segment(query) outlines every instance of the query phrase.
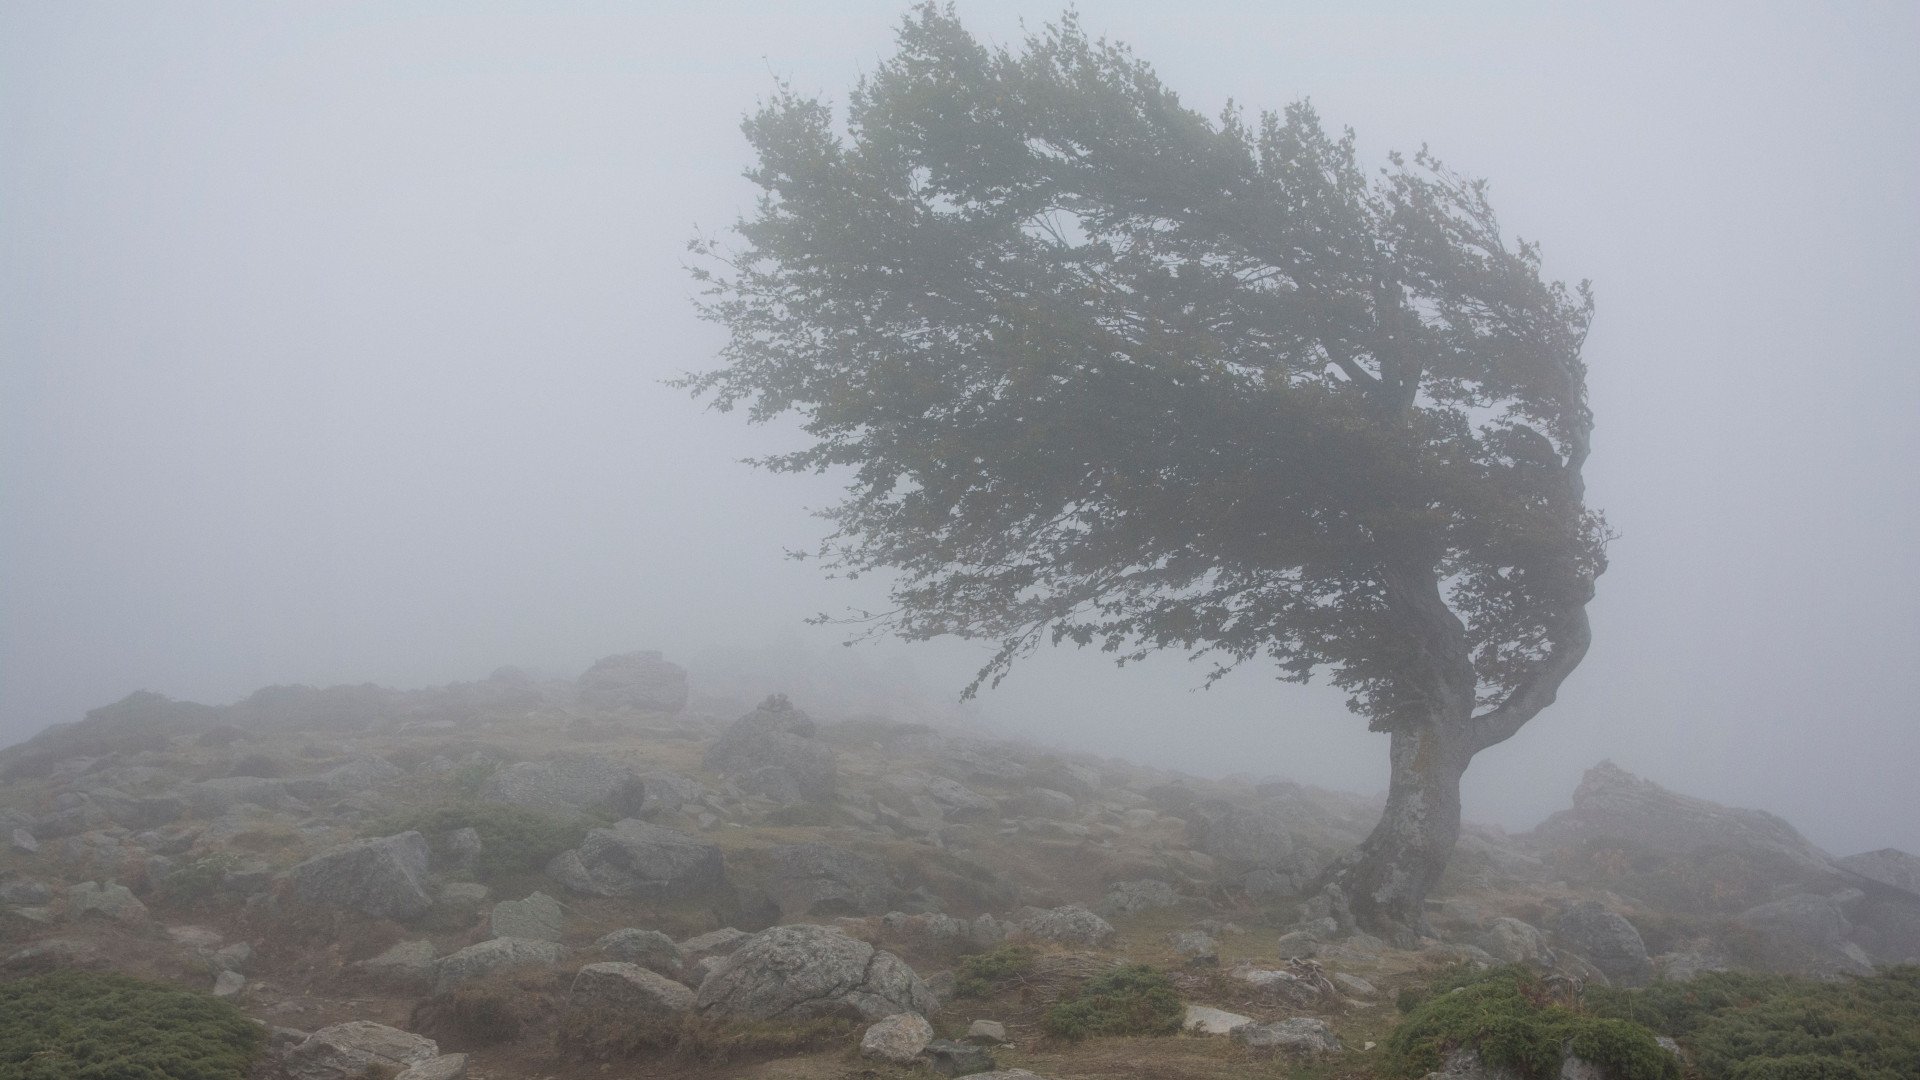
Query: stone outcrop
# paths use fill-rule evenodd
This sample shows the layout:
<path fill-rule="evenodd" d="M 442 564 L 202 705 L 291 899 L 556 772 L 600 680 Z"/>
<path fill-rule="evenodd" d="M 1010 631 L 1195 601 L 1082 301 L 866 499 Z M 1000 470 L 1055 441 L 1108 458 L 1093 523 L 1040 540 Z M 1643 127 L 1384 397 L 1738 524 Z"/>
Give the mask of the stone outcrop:
<path fill-rule="evenodd" d="M 570 815 L 595 808 L 625 816 L 639 813 L 644 805 L 644 782 L 637 772 L 626 766 L 595 755 L 571 753 L 512 764 L 500 770 L 485 785 L 481 797 L 559 815 Z"/>
<path fill-rule="evenodd" d="M 772 851 L 773 874 L 768 890 L 785 918 L 808 915 L 865 915 L 886 913 L 897 893 L 885 865 L 876 859 L 826 843 L 812 842 L 777 846 Z"/>
<path fill-rule="evenodd" d="M 933 994 L 908 965 L 892 954 L 823 926 L 793 925 L 772 928 L 753 936 L 732 953 L 700 984 L 696 1005 L 703 1014 L 740 1019 L 761 1020 L 831 1015 L 850 1015 L 874 1019 L 902 1012 L 925 1014 L 937 1007 Z"/>
<path fill-rule="evenodd" d="M 689 696 L 687 672 L 678 665 L 665 661 L 659 651 L 644 651 L 603 658 L 592 665 L 576 682 L 581 703 L 596 709 L 607 710 L 633 709 L 645 712 L 675 714 L 685 709 Z"/>
<path fill-rule="evenodd" d="M 439 1057 L 438 1045 L 432 1039 L 369 1021 L 352 1021 L 326 1027 L 314 1032 L 287 1052 L 281 1064 L 288 1080 L 359 1080 L 370 1075 L 390 1075 Z"/>
<path fill-rule="evenodd" d="M 813 721 L 789 702 L 784 695 L 773 695 L 728 727 L 708 748 L 703 759 L 706 768 L 734 780 L 743 790 L 787 802 L 822 801 L 831 797 L 835 789 L 837 766 L 833 749 L 816 738 L 817 728 Z"/>
<path fill-rule="evenodd" d="M 591 830 L 578 849 L 561 853 L 547 868 L 547 874 L 568 888 L 582 894 L 656 901 L 689 898 L 710 894 L 725 887 L 723 855 L 718 847 L 677 830 L 629 818 L 611 827 Z"/>
<path fill-rule="evenodd" d="M 425 884 L 430 858 L 428 843 L 418 831 L 354 842 L 296 865 L 286 874 L 295 898 L 307 903 L 345 907 L 378 917 L 408 920 L 425 913 L 433 904 Z"/>

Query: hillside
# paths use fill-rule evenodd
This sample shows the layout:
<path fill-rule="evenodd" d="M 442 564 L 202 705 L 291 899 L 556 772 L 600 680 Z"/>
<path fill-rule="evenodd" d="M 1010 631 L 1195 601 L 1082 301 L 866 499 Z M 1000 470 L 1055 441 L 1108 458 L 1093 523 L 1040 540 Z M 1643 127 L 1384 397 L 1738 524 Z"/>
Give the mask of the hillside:
<path fill-rule="evenodd" d="M 7 979 L 79 967 L 211 990 L 269 1027 L 271 1050 L 255 1074 L 317 1080 L 372 1074 L 477 1078 L 625 1076 L 891 1077 L 999 1066 L 1056 1078 L 1388 1075 L 1383 1046 L 1400 1020 L 1393 1000 L 1461 967 L 1522 964 L 1565 987 L 1637 986 L 1730 969 L 1840 977 L 1920 959 L 1920 859 L 1894 850 L 1831 858 L 1779 818 L 1684 797 L 1604 763 L 1589 772 L 1570 806 L 1527 835 L 1469 826 L 1430 911 L 1430 936 L 1405 949 L 1355 931 L 1338 894 L 1312 891 L 1315 874 L 1373 825 L 1378 802 L 1288 781 L 1209 780 L 879 717 L 816 715 L 779 695 L 744 709 L 690 696 L 686 673 L 654 653 L 607 658 L 575 680 L 537 681 L 515 671 L 436 689 L 272 687 L 220 708 L 139 693 L 0 753 L 0 961 Z M 1133 1022 L 1217 1029 L 1221 1034 L 1100 1035 L 1100 987 L 1127 1001 Z"/>

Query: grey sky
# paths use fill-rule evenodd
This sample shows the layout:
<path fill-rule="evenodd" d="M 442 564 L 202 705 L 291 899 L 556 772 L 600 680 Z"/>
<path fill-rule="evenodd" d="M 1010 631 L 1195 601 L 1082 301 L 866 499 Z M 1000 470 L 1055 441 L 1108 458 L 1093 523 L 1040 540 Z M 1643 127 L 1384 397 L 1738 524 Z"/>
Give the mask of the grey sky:
<path fill-rule="evenodd" d="M 658 380 L 708 364 L 718 335 L 693 317 L 681 258 L 694 226 L 723 227 L 750 204 L 739 119 L 779 76 L 837 99 L 885 53 L 904 4 L 36 4 L 0 8 L 0 742 L 142 687 L 217 703 L 272 682 L 445 683 L 512 662 L 574 670 L 604 653 L 657 646 L 680 658 L 783 641 L 833 660 L 834 632 L 801 626 L 803 616 L 875 596 L 780 557 L 816 538 L 830 484 L 754 473 L 734 459 L 784 444 L 782 433 L 707 412 Z M 1834 850 L 1920 846 L 1920 562 L 1913 555 L 1920 468 L 1920 9 L 1908 4 L 1544 5 L 1089 3 L 1086 26 L 1132 44 L 1193 107 L 1274 107 L 1310 95 L 1329 124 L 1355 127 L 1368 160 L 1425 143 L 1462 172 L 1487 176 L 1510 231 L 1542 242 L 1552 274 L 1595 279 L 1601 307 L 1587 353 L 1597 426 L 1588 491 L 1623 533 L 1594 607 L 1595 647 L 1553 708 L 1467 774 L 1468 816 L 1524 828 L 1564 803 L 1581 770 L 1604 756 L 1686 792 L 1779 812 Z M 1203 772 L 1270 772 L 1366 791 L 1384 785 L 1386 748 L 1325 689 L 1281 686 L 1254 669 L 1197 694 L 1202 671 L 1170 659 L 1119 672 L 1096 656 L 1053 653 L 1020 669 L 982 711 L 1048 739 Z M 965 644 L 872 650 L 868 664 L 912 663 L 933 690 L 958 690 L 979 654 Z M 995 2 L 960 6 L 975 33 L 1006 43 L 1057 9 Z"/>

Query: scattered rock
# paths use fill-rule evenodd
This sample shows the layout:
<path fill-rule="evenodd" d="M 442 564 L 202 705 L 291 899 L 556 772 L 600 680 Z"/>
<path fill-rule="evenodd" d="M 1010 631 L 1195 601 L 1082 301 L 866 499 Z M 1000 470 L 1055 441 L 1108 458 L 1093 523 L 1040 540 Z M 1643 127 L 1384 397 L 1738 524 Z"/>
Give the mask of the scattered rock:
<path fill-rule="evenodd" d="M 693 937 L 679 943 L 680 952 L 690 961 L 709 956 L 728 956 L 753 935 L 730 926 Z"/>
<path fill-rule="evenodd" d="M 548 874 L 568 888 L 584 894 L 655 901 L 697 897 L 721 889 L 725 882 L 721 849 L 686 833 L 634 819 L 626 819 L 609 828 L 591 830 L 579 849 L 562 853 L 547 868 Z"/>
<path fill-rule="evenodd" d="M 939 1040 L 933 1040 L 926 1045 L 921 1054 L 936 1074 L 949 1077 L 976 1076 L 992 1070 L 996 1063 L 989 1049 L 980 1044 Z"/>
<path fill-rule="evenodd" d="M 579 970 L 569 991 L 568 1008 L 592 1007 L 610 1010 L 627 1022 L 665 1021 L 692 1010 L 695 1000 L 694 991 L 671 979 L 633 963 L 619 962 L 601 962 L 587 965 Z"/>
<path fill-rule="evenodd" d="M 1370 1000 L 1378 996 L 1378 990 L 1371 982 L 1358 976 L 1347 973 L 1335 973 L 1331 979 L 1338 988 L 1351 997 L 1361 1000 Z"/>
<path fill-rule="evenodd" d="M 417 831 L 354 842 L 296 865 L 287 873 L 294 897 L 306 903 L 346 907 L 378 917 L 408 920 L 423 914 L 433 906 L 425 885 L 430 856 L 427 840 Z"/>
<path fill-rule="evenodd" d="M 148 913 L 146 906 L 125 887 L 116 883 L 101 884 L 94 882 L 84 882 L 69 887 L 66 894 L 68 917 L 77 920 L 91 916 L 103 917 L 126 924 L 137 924 L 147 921 Z"/>
<path fill-rule="evenodd" d="M 484 852 L 484 843 L 478 831 L 471 827 L 464 827 L 449 833 L 446 845 L 449 855 L 446 871 L 454 876 L 469 876 L 475 872 L 480 858 Z"/>
<path fill-rule="evenodd" d="M 503 970 L 538 967 L 556 967 L 564 963 L 570 951 L 558 943 L 510 938 L 495 938 L 462 949 L 434 962 L 433 969 L 434 993 L 444 993 L 466 982 Z"/>
<path fill-rule="evenodd" d="M 565 753 L 533 761 L 518 762 L 500 770 L 484 785 L 482 798 L 517 805 L 557 815 L 569 815 L 592 809 L 603 809 L 619 815 L 639 814 L 644 805 L 644 782 L 633 769 L 595 754 Z"/>
<path fill-rule="evenodd" d="M 1246 867 L 1268 867 L 1285 870 L 1291 868 L 1295 845 L 1285 819 L 1277 810 L 1264 807 L 1248 807 L 1220 800 L 1210 800 L 1199 804 L 1188 813 L 1188 838 L 1191 846 L 1209 855 Z"/>
<path fill-rule="evenodd" d="M 1521 920 L 1509 917 L 1500 917 L 1493 920 L 1476 938 L 1475 944 L 1503 963 L 1527 964 L 1550 970 L 1555 965 L 1555 957 L 1544 932 Z"/>
<path fill-rule="evenodd" d="M 416 940 L 398 943 L 376 956 L 359 962 L 360 969 L 380 978 L 400 985 L 424 987 L 432 982 L 438 952 L 430 940 Z"/>
<path fill-rule="evenodd" d="M 10 844 L 13 850 L 27 854 L 36 854 L 40 849 L 40 845 L 37 839 L 25 828 L 15 828 L 11 831 Z"/>
<path fill-rule="evenodd" d="M 1169 883 L 1160 880 L 1144 879 L 1117 883 L 1112 886 L 1097 908 L 1098 913 L 1104 916 L 1123 915 L 1143 911 L 1177 906 L 1181 902 L 1179 895 Z"/>
<path fill-rule="evenodd" d="M 542 941 L 561 941 L 565 915 L 559 902 L 543 893 L 537 891 L 522 900 L 499 902 L 493 908 L 489 917 L 489 933 L 494 938 L 517 938 Z"/>
<path fill-rule="evenodd" d="M 707 769 L 750 784 L 768 795 L 791 795 L 787 801 L 827 801 L 832 797 L 838 772 L 832 748 L 814 738 L 817 729 L 812 720 L 792 705 L 784 695 L 771 695 L 752 712 L 734 722 L 707 750 L 702 761 Z"/>
<path fill-rule="evenodd" d="M 924 1018 L 914 1013 L 904 1012 L 885 1017 L 868 1027 L 862 1036 L 860 1047 L 862 1056 L 904 1065 L 912 1063 L 933 1039 L 933 1027 Z"/>
<path fill-rule="evenodd" d="M 1211 965 L 1218 963 L 1218 943 L 1211 935 L 1199 930 L 1171 931 L 1166 938 L 1176 952 L 1183 957 L 1188 964 Z"/>
<path fill-rule="evenodd" d="M 1584 901 L 1570 907 L 1560 915 L 1555 924 L 1555 934 L 1562 944 L 1591 963 L 1611 980 L 1625 986 L 1642 986 L 1651 980 L 1652 968 L 1643 940 L 1631 922 L 1594 901 Z"/>
<path fill-rule="evenodd" d="M 966 1035 L 968 1041 L 990 1044 L 1005 1044 L 1007 1040 L 1007 1030 L 1002 1022 L 981 1019 L 972 1021 Z"/>
<path fill-rule="evenodd" d="M 772 850 L 773 874 L 769 890 L 784 918 L 806 915 L 854 915 L 877 914 L 886 911 L 897 893 L 884 864 L 875 859 L 827 843 L 813 842 L 778 846 Z"/>
<path fill-rule="evenodd" d="M 247 979 L 243 974 L 232 970 L 221 970 L 216 977 L 212 990 L 214 996 L 224 998 L 232 998 L 238 996 L 244 989 L 247 984 Z"/>
<path fill-rule="evenodd" d="M 415 1065 L 397 1075 L 393 1080 L 462 1080 L 466 1075 L 467 1054 L 449 1054 L 437 1057 Z"/>
<path fill-rule="evenodd" d="M 1305 1056 L 1338 1053 L 1345 1048 L 1328 1024 L 1320 1019 L 1297 1017 L 1270 1023 L 1251 1023 L 1232 1029 L 1231 1036 L 1252 1048 Z"/>
<path fill-rule="evenodd" d="M 794 925 L 771 928 L 747 939 L 701 982 L 696 1005 L 705 1014 L 744 1019 L 770 1019 L 851 1013 L 872 1019 L 905 1011 L 924 1014 L 936 1008 L 932 993 L 907 964 L 892 954 L 821 926 Z"/>
<path fill-rule="evenodd" d="M 1188 1004 L 1182 1030 L 1201 1035 L 1228 1035 L 1241 1026 L 1254 1023 L 1251 1017 L 1211 1007 Z"/>
<path fill-rule="evenodd" d="M 1106 920 L 1083 907 L 1070 905 L 1047 910 L 1035 910 L 1020 921 L 1017 926 L 1020 931 L 1033 937 L 1064 944 L 1099 946 L 1112 940 L 1116 932 Z"/>
<path fill-rule="evenodd" d="M 286 1054 L 281 1066 L 290 1080 L 359 1080 L 370 1075 L 391 1074 L 438 1057 L 438 1045 L 431 1039 L 370 1021 L 353 1021 L 326 1027 L 314 1032 Z"/>

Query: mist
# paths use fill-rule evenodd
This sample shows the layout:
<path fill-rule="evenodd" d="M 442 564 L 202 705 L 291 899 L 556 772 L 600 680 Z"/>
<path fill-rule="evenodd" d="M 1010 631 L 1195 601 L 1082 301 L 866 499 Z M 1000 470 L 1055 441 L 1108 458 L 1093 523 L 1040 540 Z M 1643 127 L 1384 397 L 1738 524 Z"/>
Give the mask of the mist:
<path fill-rule="evenodd" d="M 832 580 L 784 553 L 817 542 L 836 479 L 765 475 L 739 459 L 797 445 L 797 429 L 717 414 L 664 381 L 711 366 L 722 336 L 694 316 L 685 244 L 752 209 L 740 118 L 781 81 L 837 100 L 886 53 L 904 5 L 144 5 L 13 5 L 0 14 L 0 557 L 0 744 L 140 689 L 219 704 L 274 683 L 435 685 L 515 664 L 573 674 L 607 653 L 657 648 L 701 676 L 744 654 L 800 670 L 881 672 L 945 707 L 987 658 L 986 646 L 950 641 L 839 646 L 847 631 L 805 619 L 881 602 L 884 582 Z M 1542 243 L 1550 276 L 1595 281 L 1600 309 L 1585 351 L 1596 429 L 1587 493 L 1621 531 L 1592 607 L 1595 645 L 1554 706 L 1466 773 L 1467 818 L 1525 829 L 1564 804 L 1583 770 L 1605 757 L 1677 791 L 1781 814 L 1834 853 L 1920 845 L 1912 772 L 1920 757 L 1920 564 L 1912 556 L 1920 488 L 1920 62 L 1920 13 L 1910 6 L 1612 5 L 1594 8 L 1086 3 L 1084 25 L 1133 46 L 1194 109 L 1273 108 L 1309 96 L 1330 126 L 1354 128 L 1366 163 L 1425 144 L 1463 173 L 1488 177 L 1507 232 Z M 1255 664 L 1202 691 L 1206 668 L 1170 655 L 1118 670 L 1104 654 L 1045 650 L 955 715 L 1031 739 L 1204 774 L 1270 774 L 1366 793 L 1386 784 L 1386 745 L 1325 685 L 1285 686 Z M 1056 9 L 978 1 L 960 12 L 983 39 L 1010 44 Z"/>

